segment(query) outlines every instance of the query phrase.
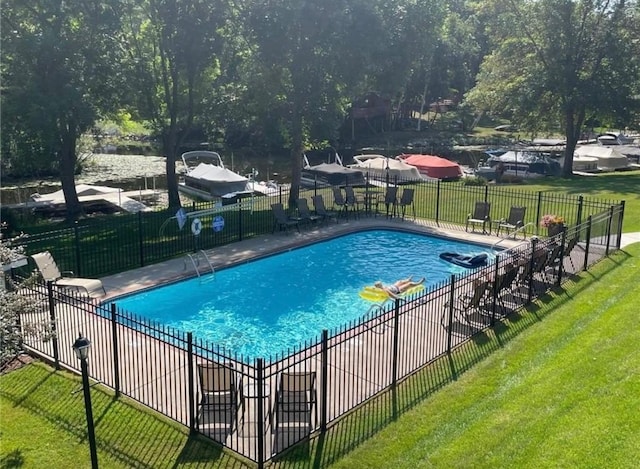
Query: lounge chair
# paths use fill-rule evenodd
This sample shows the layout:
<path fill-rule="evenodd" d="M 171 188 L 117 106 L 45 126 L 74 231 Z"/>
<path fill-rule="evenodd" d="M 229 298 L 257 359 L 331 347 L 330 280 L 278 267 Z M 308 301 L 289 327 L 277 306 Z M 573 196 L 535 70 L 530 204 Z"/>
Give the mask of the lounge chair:
<path fill-rule="evenodd" d="M 327 221 L 330 219 L 335 219 L 338 224 L 338 218 L 336 213 L 331 211 L 327 211 L 322 195 L 316 195 L 312 197 L 312 201 L 314 206 L 315 211 L 318 215 L 322 217 L 322 221 Z"/>
<path fill-rule="evenodd" d="M 385 213 L 387 217 L 392 217 L 396 216 L 397 212 L 398 202 L 397 198 L 398 188 L 397 186 L 389 186 L 386 191 L 382 202 L 385 206 Z"/>
<path fill-rule="evenodd" d="M 333 186 L 332 189 L 334 197 L 334 208 L 337 207 L 339 212 L 344 214 L 346 219 L 348 217 L 349 210 L 350 210 L 355 212 L 356 208 L 354 203 L 350 203 L 345 197 L 342 193 L 341 187 Z"/>
<path fill-rule="evenodd" d="M 352 186 L 345 186 L 346 202 L 354 207 L 354 211 L 358 214 L 360 213 L 360 208 L 363 207 L 364 209 L 365 201 L 364 195 L 360 194 L 356 194 Z"/>
<path fill-rule="evenodd" d="M 233 428 L 237 422 L 237 414 L 239 409 L 242 404 L 242 399 L 239 399 L 239 390 L 241 387 L 236 380 L 236 372 L 231 367 L 217 363 L 198 363 L 197 367 L 201 393 L 200 404 L 197 420 L 198 423 L 204 423 L 206 417 L 207 423 L 217 425 L 221 424 L 225 427 Z"/>
<path fill-rule="evenodd" d="M 306 198 L 298 198 L 296 202 L 301 221 L 309 224 L 314 223 L 323 218 L 319 215 L 315 215 L 310 212 Z"/>
<path fill-rule="evenodd" d="M 526 211 L 526 207 L 514 207 L 516 206 L 510 208 L 509 216 L 505 219 L 501 219 L 498 223 L 496 232 L 496 236 L 499 236 L 500 232 L 502 229 L 506 230 L 507 234 L 521 230 L 524 239 L 526 238 L 526 234 L 524 220 L 525 215 Z"/>
<path fill-rule="evenodd" d="M 312 371 L 306 372 L 283 372 L 280 376 L 274 407 L 273 415 L 274 419 L 273 430 L 278 438 L 280 434 L 286 433 L 296 441 L 303 438 L 311 433 L 314 415 L 317 423 L 316 373 Z"/>
<path fill-rule="evenodd" d="M 487 202 L 476 202 L 475 207 L 473 213 L 468 214 L 466 224 L 465 230 L 468 231 L 470 225 L 475 232 L 475 225 L 482 225 L 482 234 L 490 234 L 491 226 L 490 212 L 490 208 L 491 204 Z M 490 228 L 487 232 L 487 225 Z"/>
<path fill-rule="evenodd" d="M 407 207 L 411 206 L 413 213 L 413 219 L 415 220 L 416 217 L 414 201 L 414 196 L 415 190 L 412 188 L 404 188 L 399 202 L 399 206 L 401 211 L 401 215 L 404 220 Z"/>
<path fill-rule="evenodd" d="M 31 256 L 35 263 L 43 279 L 48 282 L 51 281 L 55 285 L 61 288 L 75 290 L 79 292 L 83 292 L 88 296 L 95 296 L 96 294 L 105 295 L 106 291 L 101 281 L 97 279 L 79 278 L 74 276 L 73 272 L 69 271 L 65 271 L 61 272 L 50 252 L 45 251 Z"/>
<path fill-rule="evenodd" d="M 300 232 L 299 228 L 300 220 L 299 218 L 289 217 L 286 213 L 281 203 L 276 203 L 271 205 L 272 211 L 275 218 L 272 233 L 274 233 L 277 227 L 280 231 L 285 230 L 285 232 L 289 229 L 295 227 L 298 232 Z"/>
<path fill-rule="evenodd" d="M 453 314 L 460 319 L 464 320 L 467 324 L 471 325 L 468 316 L 475 311 L 479 311 L 485 308 L 491 285 L 491 281 L 484 279 L 477 279 L 474 283 L 472 292 L 464 294 L 456 298 L 453 304 Z M 445 302 L 443 313 L 441 319 L 441 324 L 446 328 L 445 320 L 451 305 L 448 301 L 446 304 Z"/>

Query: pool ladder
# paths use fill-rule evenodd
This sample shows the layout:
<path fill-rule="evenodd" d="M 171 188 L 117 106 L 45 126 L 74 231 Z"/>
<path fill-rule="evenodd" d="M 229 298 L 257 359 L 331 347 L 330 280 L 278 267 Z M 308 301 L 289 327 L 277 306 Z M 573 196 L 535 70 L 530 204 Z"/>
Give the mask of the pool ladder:
<path fill-rule="evenodd" d="M 187 257 L 191 262 L 191 264 L 194 268 L 198 277 L 200 277 L 200 268 L 199 270 L 200 262 L 200 253 L 210 267 L 212 273 L 215 273 L 215 270 L 203 249 L 193 254 L 188 254 L 184 260 L 184 270 L 188 269 L 187 268 Z"/>

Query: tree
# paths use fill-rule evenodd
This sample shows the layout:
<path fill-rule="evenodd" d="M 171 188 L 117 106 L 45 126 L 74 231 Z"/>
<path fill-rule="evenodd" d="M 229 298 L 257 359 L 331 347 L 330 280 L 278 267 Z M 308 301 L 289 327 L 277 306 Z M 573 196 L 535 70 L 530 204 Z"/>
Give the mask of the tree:
<path fill-rule="evenodd" d="M 607 115 L 623 110 L 619 103 L 632 101 L 639 77 L 637 67 L 632 59 L 634 53 L 629 19 L 632 5 L 623 0 L 551 0 L 531 1 L 505 0 L 495 31 L 498 35 L 499 45 L 483 62 L 476 87 L 465 98 L 478 109 L 511 116 L 520 126 L 533 132 L 561 128 L 566 138 L 563 173 L 566 178 L 572 175 L 573 155 L 586 118 L 591 115 Z"/>
<path fill-rule="evenodd" d="M 221 47 L 219 29 L 225 18 L 226 3 L 203 0 L 145 0 L 141 2 L 128 2 L 124 15 L 126 19 L 125 41 L 129 55 L 130 92 L 135 104 L 134 108 L 142 117 L 149 119 L 157 133 L 161 136 L 163 151 L 165 156 L 169 206 L 175 208 L 180 206 L 175 168 L 175 163 L 183 142 L 193 128 L 198 117 L 202 117 L 203 104 L 220 69 L 216 54 Z"/>
<path fill-rule="evenodd" d="M 107 0 L 99 2 L 39 0 L 29 1 L 6 0 L 2 6 L 3 79 L 2 102 L 3 156 L 31 158 L 30 151 L 42 160 L 54 159 L 59 172 L 66 203 L 68 219 L 73 220 L 83 212 L 75 188 L 75 175 L 78 137 L 95 123 L 100 113 L 112 107 L 117 86 L 119 46 L 114 37 L 114 31 L 118 30 L 118 0 Z M 13 150 L 20 153 L 10 155 Z"/>

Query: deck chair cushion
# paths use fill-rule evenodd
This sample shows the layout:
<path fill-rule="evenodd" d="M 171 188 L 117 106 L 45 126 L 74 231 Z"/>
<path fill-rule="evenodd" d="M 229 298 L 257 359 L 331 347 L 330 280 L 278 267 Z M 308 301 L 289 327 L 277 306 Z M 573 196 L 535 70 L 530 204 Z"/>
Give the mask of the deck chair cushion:
<path fill-rule="evenodd" d="M 102 282 L 98 279 L 93 279 L 73 277 L 73 272 L 63 272 L 69 276 L 63 275 L 53 257 L 48 250 L 31 256 L 35 263 L 42 277 L 46 282 L 51 281 L 54 285 L 65 288 L 74 289 L 78 291 L 83 292 L 89 296 L 94 296 L 97 294 L 107 294 Z"/>

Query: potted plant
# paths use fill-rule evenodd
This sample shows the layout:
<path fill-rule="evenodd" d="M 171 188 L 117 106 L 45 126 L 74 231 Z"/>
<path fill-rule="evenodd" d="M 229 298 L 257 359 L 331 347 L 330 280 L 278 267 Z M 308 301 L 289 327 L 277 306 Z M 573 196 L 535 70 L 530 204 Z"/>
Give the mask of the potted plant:
<path fill-rule="evenodd" d="M 552 214 L 547 214 L 542 217 L 540 222 L 540 226 L 548 229 L 548 236 L 554 236 L 564 231 L 565 227 L 565 221 L 564 217 L 558 215 Z"/>

